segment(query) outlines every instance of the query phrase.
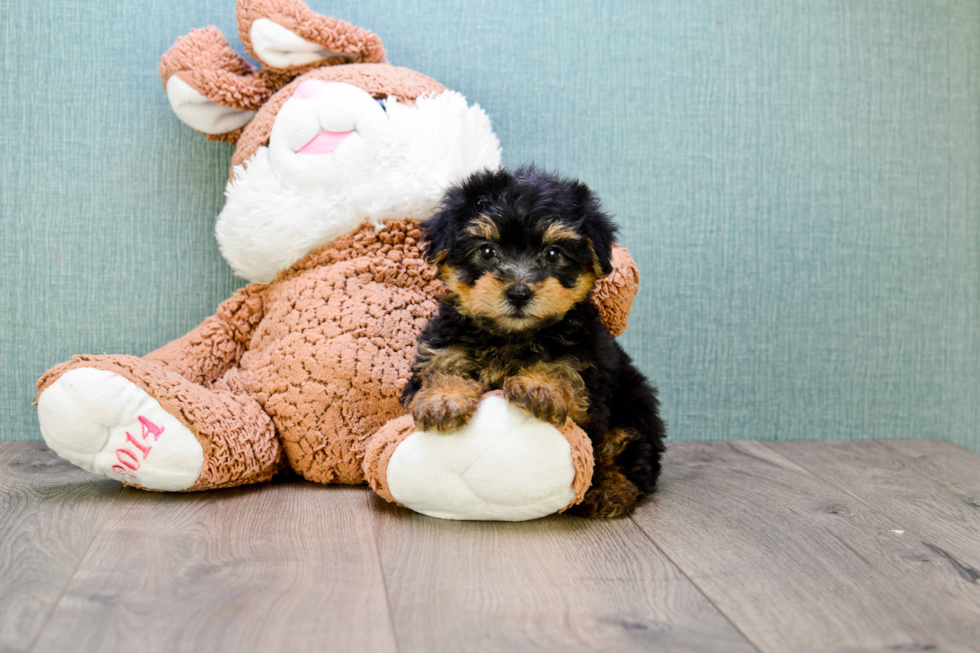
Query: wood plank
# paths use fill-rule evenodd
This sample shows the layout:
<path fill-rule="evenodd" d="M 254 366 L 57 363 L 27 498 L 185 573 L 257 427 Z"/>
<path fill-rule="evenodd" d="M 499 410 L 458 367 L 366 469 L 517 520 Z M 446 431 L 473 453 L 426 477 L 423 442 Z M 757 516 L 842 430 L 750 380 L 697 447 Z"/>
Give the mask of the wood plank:
<path fill-rule="evenodd" d="M 603 521 L 561 516 L 524 523 L 453 522 L 431 519 L 387 504 L 375 499 L 378 543 L 399 650 L 403 653 L 418 651 L 491 651 L 750 651 L 755 650 L 629 520 Z"/>
<path fill-rule="evenodd" d="M 832 442 L 797 441 L 765 444 L 819 477 L 892 518 L 895 530 L 902 530 L 907 537 L 919 536 L 923 544 L 943 559 L 939 564 L 949 564 L 967 579 L 980 580 L 980 505 L 972 505 L 970 496 L 958 495 L 923 468 L 919 462 L 880 441 L 836 441 Z M 972 460 L 974 476 L 980 478 L 980 456 L 964 450 L 958 453 L 957 460 Z M 937 441 L 920 441 L 923 454 L 941 449 Z"/>
<path fill-rule="evenodd" d="M 39 639 L 35 651 L 168 651 L 189 650 L 212 651 L 392 651 L 394 645 L 365 487 L 324 486 L 288 479 L 277 483 L 196 494 L 168 494 L 123 490 L 114 513 L 96 539 Z"/>
<path fill-rule="evenodd" d="M 0 651 L 23 651 L 29 648 L 94 538 L 122 487 L 120 483 L 89 474 L 59 458 L 41 442 L 0 442 Z"/>
<path fill-rule="evenodd" d="M 967 581 L 915 537 L 893 533 L 895 522 L 758 442 L 721 443 L 674 443 L 669 447 L 661 490 L 634 513 L 633 520 L 737 627 L 762 651 L 927 650 L 975 650 L 980 638 L 980 611 L 976 599 L 980 586 Z"/>
<path fill-rule="evenodd" d="M 946 487 L 963 500 L 972 508 L 980 511 L 980 454 L 966 449 L 945 440 L 891 440 L 881 441 L 882 445 L 908 456 L 916 462 L 916 469 Z"/>

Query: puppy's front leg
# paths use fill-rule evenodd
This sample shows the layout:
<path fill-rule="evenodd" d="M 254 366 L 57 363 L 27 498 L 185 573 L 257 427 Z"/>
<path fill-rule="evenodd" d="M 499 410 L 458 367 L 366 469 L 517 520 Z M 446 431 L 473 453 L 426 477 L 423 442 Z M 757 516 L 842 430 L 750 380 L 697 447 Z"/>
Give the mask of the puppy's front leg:
<path fill-rule="evenodd" d="M 503 384 L 504 397 L 517 404 L 533 416 L 559 427 L 563 425 L 568 417 L 578 424 L 584 424 L 588 419 L 588 410 L 589 402 L 584 383 L 578 372 L 567 362 L 556 361 L 547 363 L 537 363 L 526 369 L 520 374 L 506 379 Z"/>
<path fill-rule="evenodd" d="M 427 378 L 411 400 L 408 407 L 416 423 L 416 427 L 424 431 L 435 430 L 441 433 L 450 433 L 463 427 L 478 408 L 483 391 L 483 387 L 481 383 L 472 379 L 452 374 L 433 374 Z"/>
<path fill-rule="evenodd" d="M 463 347 L 436 348 L 425 342 L 421 342 L 413 369 L 414 373 L 403 394 L 403 402 L 413 416 L 417 427 L 423 430 L 435 430 L 441 433 L 447 433 L 460 429 L 476 411 L 485 388 L 482 383 L 474 379 L 474 373 L 477 367 Z"/>

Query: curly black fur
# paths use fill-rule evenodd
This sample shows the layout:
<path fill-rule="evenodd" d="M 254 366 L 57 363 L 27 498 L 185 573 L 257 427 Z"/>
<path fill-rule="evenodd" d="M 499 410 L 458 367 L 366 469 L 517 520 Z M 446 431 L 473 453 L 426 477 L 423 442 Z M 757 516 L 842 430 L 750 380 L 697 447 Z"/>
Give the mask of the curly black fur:
<path fill-rule="evenodd" d="M 444 420 L 447 432 L 464 423 L 475 406 L 473 394 L 497 388 L 530 412 L 559 425 L 569 416 L 585 430 L 593 444 L 597 464 L 593 486 L 586 496 L 582 511 L 599 516 L 618 516 L 631 510 L 637 499 L 655 490 L 665 434 L 655 391 L 603 325 L 588 297 L 595 279 L 609 273 L 616 228 L 588 186 L 528 167 L 478 173 L 448 191 L 438 212 L 423 225 L 428 258 L 438 266 L 449 291 L 420 337 L 413 377 L 404 390 L 403 401 L 418 419 L 437 429 Z"/>

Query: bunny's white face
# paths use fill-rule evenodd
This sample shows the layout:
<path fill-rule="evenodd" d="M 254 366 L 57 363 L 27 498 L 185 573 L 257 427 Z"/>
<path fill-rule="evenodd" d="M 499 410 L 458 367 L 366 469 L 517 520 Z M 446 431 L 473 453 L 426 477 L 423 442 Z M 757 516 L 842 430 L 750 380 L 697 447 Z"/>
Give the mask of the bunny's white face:
<path fill-rule="evenodd" d="M 242 166 L 237 166 L 226 190 L 227 203 L 219 217 L 216 230 L 221 251 L 237 274 L 250 280 L 266 282 L 313 250 L 357 229 L 366 219 L 380 226 L 384 221 L 405 218 L 423 219 L 432 213 L 446 187 L 475 171 L 500 166 L 500 147 L 487 116 L 478 105 L 469 106 L 462 95 L 448 90 L 434 97 L 422 96 L 411 107 L 391 97 L 381 102 L 357 87 L 343 83 L 306 80 L 280 110 L 273 125 L 268 146 L 262 147 Z"/>
<path fill-rule="evenodd" d="M 348 84 L 311 79 L 302 83 L 277 116 L 270 136 L 269 155 L 276 169 L 282 174 L 305 186 L 313 184 L 341 185 L 345 181 L 351 181 L 350 176 L 357 164 L 370 165 L 384 149 L 389 148 L 400 139 L 399 127 L 389 119 L 383 105 L 362 90 Z"/>

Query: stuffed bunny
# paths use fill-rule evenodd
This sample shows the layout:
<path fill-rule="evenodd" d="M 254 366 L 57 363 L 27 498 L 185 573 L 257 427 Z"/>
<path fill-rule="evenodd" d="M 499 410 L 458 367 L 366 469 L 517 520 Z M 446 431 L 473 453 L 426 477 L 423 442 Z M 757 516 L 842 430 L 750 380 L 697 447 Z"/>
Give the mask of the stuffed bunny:
<path fill-rule="evenodd" d="M 238 0 L 239 34 L 247 52 L 264 66 L 258 71 L 233 51 L 216 27 L 196 30 L 178 40 L 162 58 L 160 68 L 169 102 L 180 119 L 209 138 L 236 144 L 224 205 L 215 229 L 222 254 L 238 275 L 257 282 L 240 289 L 192 332 L 141 358 L 124 355 L 81 355 L 48 371 L 39 381 L 37 405 L 43 438 L 54 451 L 81 468 L 150 491 L 198 491 L 267 481 L 286 467 L 315 483 L 368 484 L 383 498 L 431 516 L 456 519 L 524 520 L 560 511 L 581 501 L 590 483 L 594 457 L 588 437 L 569 420 L 561 430 L 531 417 L 494 392 L 485 396 L 474 418 L 458 432 L 446 435 L 418 431 L 399 401 L 415 355 L 416 338 L 436 308 L 442 284 L 420 250 L 419 221 L 431 215 L 446 187 L 475 171 L 500 165 L 500 145 L 483 110 L 428 77 L 387 63 L 381 39 L 365 30 L 316 14 L 298 0 Z M 637 268 L 624 249 L 616 249 L 613 273 L 598 282 L 592 296 L 611 332 L 622 332 L 638 282 Z"/>

